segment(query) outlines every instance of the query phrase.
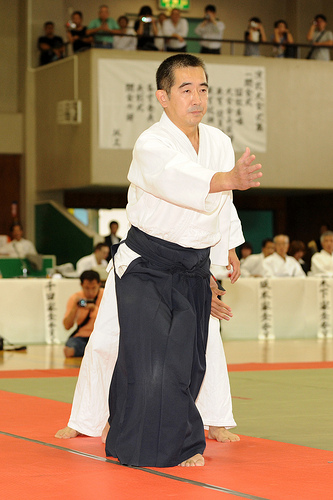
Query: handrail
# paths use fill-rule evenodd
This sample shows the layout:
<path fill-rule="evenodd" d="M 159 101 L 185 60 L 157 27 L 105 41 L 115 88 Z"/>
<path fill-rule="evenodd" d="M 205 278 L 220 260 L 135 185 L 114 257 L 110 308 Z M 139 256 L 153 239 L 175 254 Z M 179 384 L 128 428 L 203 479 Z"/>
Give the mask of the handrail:
<path fill-rule="evenodd" d="M 280 43 L 268 41 L 264 42 L 254 42 L 245 40 L 233 39 L 208 39 L 196 37 L 187 37 L 183 39 L 187 42 L 188 41 L 202 42 L 200 41 L 209 42 L 220 42 L 223 44 L 230 44 L 230 55 L 235 55 L 235 45 L 243 45 L 266 46 L 278 47 L 282 46 L 289 47 L 295 49 L 295 57 L 293 58 L 300 59 L 301 57 L 301 48 L 307 48 L 310 50 L 316 48 L 320 49 L 323 48 L 333 49 L 333 45 L 324 45 L 316 46 L 311 43 Z M 167 40 L 171 38 L 178 39 L 175 37 L 156 35 L 155 37 L 153 34 L 151 38 L 158 39 L 162 39 Z M 125 36 L 131 38 L 142 38 L 142 36 L 135 34 L 126 34 L 122 35 L 112 35 L 115 36 Z M 66 55 L 68 55 L 68 47 L 70 44 L 70 42 L 65 42 L 64 44 L 66 48 Z M 91 48 L 94 48 L 93 44 Z"/>

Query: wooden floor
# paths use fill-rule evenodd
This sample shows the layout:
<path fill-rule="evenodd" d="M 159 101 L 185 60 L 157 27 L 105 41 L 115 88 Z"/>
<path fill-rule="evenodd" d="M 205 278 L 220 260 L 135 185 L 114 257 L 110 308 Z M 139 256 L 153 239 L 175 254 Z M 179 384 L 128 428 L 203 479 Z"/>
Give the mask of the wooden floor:
<path fill-rule="evenodd" d="M 247 363 L 273 363 L 296 362 L 316 362 L 333 361 L 333 340 L 319 340 L 315 339 L 311 340 L 283 340 L 261 341 L 256 340 L 244 341 L 228 341 L 224 342 L 224 347 L 228 364 Z M 52 369 L 57 369 L 75 367 L 80 366 L 80 358 L 68 359 L 64 358 L 62 345 L 28 345 L 26 351 L 0 351 L 0 370 Z"/>

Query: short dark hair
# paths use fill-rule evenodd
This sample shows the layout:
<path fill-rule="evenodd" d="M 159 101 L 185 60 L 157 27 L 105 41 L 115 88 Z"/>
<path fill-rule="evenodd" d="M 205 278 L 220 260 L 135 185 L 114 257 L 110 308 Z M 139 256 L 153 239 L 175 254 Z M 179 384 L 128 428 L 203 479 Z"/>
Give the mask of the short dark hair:
<path fill-rule="evenodd" d="M 117 23 L 118 21 L 118 25 L 121 19 L 125 19 L 128 25 L 129 21 L 129 20 L 127 16 L 123 15 L 122 15 L 118 18 Z"/>
<path fill-rule="evenodd" d="M 97 252 L 95 251 L 99 250 L 104 247 L 108 247 L 109 248 L 107 244 L 105 242 L 101 242 L 97 244 L 96 244 L 94 248 L 94 252 Z"/>
<path fill-rule="evenodd" d="M 142 6 L 139 12 L 139 16 L 152 16 L 152 10 L 150 6 L 146 5 L 144 6 Z"/>
<path fill-rule="evenodd" d="M 116 224 L 118 227 L 119 225 L 119 223 L 117 221 L 113 220 L 109 223 L 109 226 L 111 229 L 111 225 Z M 124 17 L 126 16 L 122 16 L 120 17 Z"/>
<path fill-rule="evenodd" d="M 256 17 L 251 17 L 249 21 L 251 22 L 251 21 L 261 24 L 261 22 L 260 18 Z"/>
<path fill-rule="evenodd" d="M 262 240 L 261 248 L 265 248 L 266 244 L 269 242 L 274 243 L 273 239 L 271 238 L 266 238 Z"/>
<path fill-rule="evenodd" d="M 44 28 L 46 28 L 46 26 L 50 25 L 55 26 L 54 22 L 50 21 L 48 21 L 44 23 Z"/>
<path fill-rule="evenodd" d="M 170 92 L 175 80 L 174 71 L 176 69 L 190 67 L 201 67 L 204 71 L 208 83 L 208 77 L 204 63 L 201 59 L 193 55 L 184 53 L 180 53 L 169 57 L 162 62 L 157 70 L 156 75 L 156 82 L 158 90 L 165 90 L 169 96 Z"/>
<path fill-rule="evenodd" d="M 83 15 L 81 11 L 77 10 L 78 11 L 74 11 L 72 14 L 72 16 L 76 15 L 80 16 L 81 20 L 83 17 Z"/>
<path fill-rule="evenodd" d="M 208 4 L 205 8 L 205 12 L 212 12 L 216 13 L 216 9 L 215 5 L 211 4 Z"/>
<path fill-rule="evenodd" d="M 80 278 L 81 286 L 85 280 L 89 281 L 91 282 L 95 280 L 99 283 L 100 283 L 100 276 L 98 272 L 91 270 L 86 270 L 88 271 L 84 271 L 80 276 Z"/>
<path fill-rule="evenodd" d="M 287 29 L 288 27 L 288 25 L 286 21 L 282 19 L 278 20 L 274 23 L 274 28 L 277 28 L 280 23 L 283 23 Z"/>
<path fill-rule="evenodd" d="M 327 19 L 325 15 L 323 14 L 319 14 L 315 16 L 315 20 L 318 21 L 316 20 L 321 19 L 325 22 L 327 22 Z"/>

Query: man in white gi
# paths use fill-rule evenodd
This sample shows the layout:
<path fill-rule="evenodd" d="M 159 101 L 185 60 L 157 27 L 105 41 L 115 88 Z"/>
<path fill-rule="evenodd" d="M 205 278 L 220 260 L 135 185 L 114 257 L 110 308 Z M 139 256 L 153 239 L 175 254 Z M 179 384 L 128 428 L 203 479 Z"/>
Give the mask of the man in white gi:
<path fill-rule="evenodd" d="M 322 246 L 322 250 L 320 252 L 316 252 L 312 257 L 311 262 L 311 276 L 326 276 L 333 277 L 333 231 L 326 231 L 321 235 L 320 240 Z"/>
<path fill-rule="evenodd" d="M 76 270 L 79 277 L 84 271 L 97 269 L 100 266 L 106 269 L 108 263 L 106 259 L 108 258 L 110 250 L 108 245 L 105 243 L 98 243 L 94 248 L 94 252 L 91 254 L 83 257 L 77 261 L 76 266 Z"/>
<path fill-rule="evenodd" d="M 118 317 L 120 321 L 120 344 L 117 363 L 111 386 L 111 425 L 106 444 L 107 453 L 120 459 L 121 463 L 162 467 L 180 464 L 186 466 L 204 465 L 202 433 L 193 402 L 199 392 L 189 390 L 188 383 L 198 378 L 197 390 L 200 388 L 201 334 L 194 340 L 198 357 L 192 362 L 199 369 L 186 374 L 183 369 L 194 346 L 181 349 L 181 357 L 177 363 L 172 365 L 173 358 L 161 369 L 154 356 L 136 369 L 125 391 L 121 390 L 129 368 L 133 370 L 133 365 L 126 365 L 132 348 L 132 362 L 136 363 L 142 351 L 142 339 L 135 341 L 135 329 L 140 327 L 143 335 L 150 326 L 146 317 L 159 308 L 157 316 L 161 329 L 155 325 L 154 337 L 148 336 L 143 353 L 149 353 L 156 336 L 166 343 L 161 333 L 171 330 L 170 341 L 183 342 L 183 329 L 188 329 L 187 320 L 192 324 L 190 331 L 209 327 L 206 323 L 196 327 L 192 322 L 205 317 L 210 308 L 209 273 L 206 249 L 213 246 L 211 257 L 214 263 L 234 266 L 233 282 L 239 277 L 239 266 L 234 247 L 242 242 L 240 223 L 233 205 L 231 189 L 246 189 L 259 186 L 260 165 L 252 165 L 254 158 L 248 148 L 234 168 L 234 157 L 230 140 L 221 131 L 199 123 L 207 109 L 207 79 L 202 61 L 191 55 L 178 55 L 167 59 L 159 68 L 157 97 L 165 111 L 160 121 L 141 135 L 135 146 L 129 176 L 131 182 L 127 212 L 132 227 L 115 256 L 115 277 L 110 273 L 100 313 L 95 324 L 95 332 L 99 328 L 109 333 L 110 353 L 105 353 L 101 335 L 92 335 L 92 348 L 87 347 L 74 399 L 70 427 L 79 430 L 75 418 L 86 419 L 87 427 L 102 407 L 93 407 L 91 401 L 94 396 L 85 379 L 84 371 L 89 367 L 91 377 L 99 378 L 99 385 L 108 385 L 109 379 L 100 369 L 98 357 L 105 356 L 104 365 L 113 367 L 118 341 L 117 332 L 112 330 Z M 159 384 L 164 372 L 170 375 L 164 382 L 172 386 L 171 395 L 182 407 L 181 398 L 188 409 L 189 428 L 168 397 L 163 405 L 148 412 L 147 407 L 152 404 L 150 392 Z M 131 293 L 131 277 L 145 280 L 151 298 L 141 315 L 137 311 L 130 329 L 126 323 L 131 320 L 131 307 L 140 307 L 141 301 L 146 301 L 146 293 Z M 116 278 L 118 303 L 113 302 L 107 318 L 102 315 L 103 306 L 113 292 L 113 279 Z M 184 272 L 179 270 L 179 259 L 186 261 L 195 255 L 196 263 Z M 168 380 L 185 374 L 186 383 L 180 399 L 178 383 Z M 157 426 L 163 435 L 163 446 L 150 436 Z M 170 252 L 173 257 L 175 250 L 180 256 L 174 261 L 172 256 L 172 270 L 165 272 Z M 177 305 L 170 316 L 166 304 L 171 296 Z M 131 415 L 132 408 L 138 401 L 144 410 L 144 416 L 138 411 Z M 166 281 L 171 281 L 175 291 L 171 295 Z M 129 306 L 125 312 L 120 310 L 127 299 Z M 183 311 L 186 321 L 181 323 L 179 312 Z M 225 317 L 231 317 L 230 310 L 226 309 Z M 174 318 L 180 320 L 178 331 Z M 153 265 L 145 258 L 148 253 Z M 186 285 L 194 280 L 198 285 Z M 108 321 L 114 315 L 113 325 Z M 171 448 L 165 454 L 164 446 Z M 199 298 L 196 306 L 191 303 Z M 123 433 L 122 425 L 128 426 Z M 184 276 L 179 281 L 177 274 Z M 122 296 L 122 287 L 127 290 Z M 197 430 L 188 432 L 191 427 Z M 158 281 L 159 273 L 163 279 Z M 178 436 L 175 440 L 175 428 Z"/>
<path fill-rule="evenodd" d="M 10 257 L 18 258 L 23 259 L 27 257 L 27 255 L 37 255 L 36 249 L 33 243 L 27 239 L 23 238 L 23 229 L 20 223 L 14 223 L 11 227 L 11 234 L 12 240 L 8 243 L 1 247 L 0 252 L 1 255 L 6 255 Z"/>
<path fill-rule="evenodd" d="M 281 234 L 274 237 L 275 251 L 273 254 L 264 259 L 263 265 L 264 267 L 264 275 L 268 277 L 304 277 L 306 276 L 300 264 L 295 258 L 288 255 L 287 254 L 289 247 L 289 236 Z"/>
<path fill-rule="evenodd" d="M 250 277 L 248 276 L 257 277 L 263 277 L 265 272 L 264 269 L 264 259 L 269 256 L 273 254 L 275 249 L 275 244 L 271 238 L 265 238 L 262 243 L 262 250 L 260 254 L 251 254 L 240 264 L 242 277 Z"/>

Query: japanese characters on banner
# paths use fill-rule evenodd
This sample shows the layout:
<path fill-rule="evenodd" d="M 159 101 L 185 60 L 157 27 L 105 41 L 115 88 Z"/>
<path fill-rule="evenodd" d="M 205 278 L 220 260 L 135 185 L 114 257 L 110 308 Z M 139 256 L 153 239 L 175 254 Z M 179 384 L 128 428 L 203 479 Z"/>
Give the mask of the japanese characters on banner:
<path fill-rule="evenodd" d="M 259 330 L 258 337 L 260 340 L 273 339 L 275 338 L 274 332 L 273 311 L 273 305 L 272 282 L 270 279 L 261 279 L 259 283 L 258 294 L 259 292 L 259 299 L 258 303 L 259 311 Z"/>
<path fill-rule="evenodd" d="M 137 138 L 144 130 L 160 119 L 162 109 L 155 96 L 155 73 L 160 62 L 150 61 L 106 60 L 101 58 L 98 63 L 99 144 L 101 149 L 132 149 Z M 266 95 L 265 68 L 257 66 L 222 65 L 206 64 L 209 80 L 209 95 L 207 112 L 204 118 L 203 122 L 221 129 L 232 139 L 234 150 L 242 153 L 247 145 L 254 153 L 266 151 L 266 120 L 265 107 Z"/>
<path fill-rule="evenodd" d="M 45 339 L 47 344 L 59 343 L 59 340 L 57 336 L 57 299 L 56 295 L 57 289 L 56 285 L 54 281 L 50 279 L 47 282 L 44 287 L 43 293 L 44 297 L 45 319 Z"/>
<path fill-rule="evenodd" d="M 332 338 L 332 279 L 325 279 L 324 277 L 318 280 L 318 297 L 319 311 L 318 326 L 317 337 L 322 339 L 325 338 Z"/>

